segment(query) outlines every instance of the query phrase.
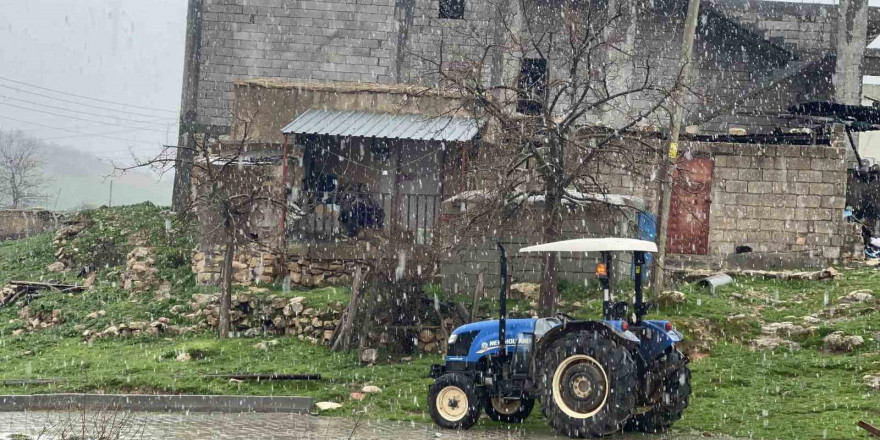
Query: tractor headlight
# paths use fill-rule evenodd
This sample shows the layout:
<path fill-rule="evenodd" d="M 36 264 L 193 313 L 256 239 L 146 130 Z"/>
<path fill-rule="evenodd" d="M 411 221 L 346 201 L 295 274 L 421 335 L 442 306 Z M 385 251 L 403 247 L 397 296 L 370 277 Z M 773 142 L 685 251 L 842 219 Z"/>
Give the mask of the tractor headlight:
<path fill-rule="evenodd" d="M 457 340 L 458 339 L 458 335 L 456 334 L 452 334 L 448 339 L 448 344 L 450 345 L 454 344 Z"/>

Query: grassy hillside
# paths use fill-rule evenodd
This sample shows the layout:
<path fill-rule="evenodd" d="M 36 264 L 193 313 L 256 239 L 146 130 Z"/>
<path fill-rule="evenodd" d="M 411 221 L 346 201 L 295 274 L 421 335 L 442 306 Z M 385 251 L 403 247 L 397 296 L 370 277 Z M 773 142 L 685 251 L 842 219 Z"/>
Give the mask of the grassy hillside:
<path fill-rule="evenodd" d="M 75 241 L 83 262 L 90 256 L 104 255 L 95 290 L 79 294 L 48 294 L 28 304 L 29 310 L 60 311 L 64 323 L 34 332 L 14 332 L 28 327 L 19 317 L 19 307 L 0 308 L 0 379 L 59 378 L 55 384 L 18 386 L 0 385 L 1 394 L 65 392 L 209 393 L 224 394 L 307 395 L 344 404 L 335 414 L 352 415 L 365 410 L 369 418 L 428 421 L 425 408 L 429 364 L 441 361 L 435 356 L 416 357 L 415 361 L 362 367 L 355 354 L 335 354 L 320 346 L 285 337 L 234 339 L 220 342 L 208 331 L 173 338 L 142 336 L 125 339 L 113 338 L 84 342 L 82 331 L 130 321 L 149 321 L 164 317 L 179 325 L 193 324 L 170 312 L 175 305 L 187 306 L 192 294 L 206 291 L 195 286 L 186 261 L 193 244 L 190 229 L 171 220 L 162 209 L 148 205 L 90 211 L 91 227 Z M 686 284 L 679 289 L 687 296 L 683 304 L 666 306 L 652 316 L 670 317 L 685 334 L 698 354 L 692 362 L 694 396 L 677 429 L 761 439 L 839 439 L 868 438 L 855 424 L 858 419 L 880 425 L 880 394 L 863 386 L 863 375 L 880 373 L 880 314 L 877 303 L 859 304 L 831 316 L 824 316 L 839 304 L 838 297 L 862 288 L 880 292 L 880 271 L 843 269 L 835 281 L 772 281 L 744 278 L 719 289 L 716 295 Z M 55 259 L 51 233 L 24 240 L 0 244 L 0 283 L 12 279 L 78 281 L 76 273 L 52 274 L 45 269 Z M 157 265 L 164 278 L 174 281 L 169 296 L 156 296 L 153 292 L 131 295 L 119 288 L 120 255 L 125 255 L 137 241 L 157 248 Z M 773 322 L 791 322 L 810 330 L 784 338 L 800 345 L 801 349 L 750 350 L 749 346 L 761 335 L 761 327 Z M 563 286 L 563 309 L 584 317 L 598 318 L 600 303 L 597 289 L 567 284 Z M 202 375 L 230 373 L 320 373 L 324 381 L 239 383 Z M 824 336 L 839 330 L 864 337 L 864 344 L 849 353 L 829 353 L 822 350 Z M 295 294 L 335 300 L 347 297 L 344 289 L 323 289 Z M 366 384 L 375 384 L 385 391 L 358 402 L 348 396 Z M 537 410 L 526 424 L 527 429 L 547 430 Z M 514 303 L 516 313 L 525 313 L 531 306 L 521 298 Z M 195 359 L 184 363 L 174 359 L 183 351 Z M 803 317 L 814 315 L 821 321 L 809 325 Z M 491 299 L 481 305 L 485 314 L 492 310 Z M 279 292 L 270 285 L 266 295 Z M 480 426 L 492 426 L 485 419 Z"/>

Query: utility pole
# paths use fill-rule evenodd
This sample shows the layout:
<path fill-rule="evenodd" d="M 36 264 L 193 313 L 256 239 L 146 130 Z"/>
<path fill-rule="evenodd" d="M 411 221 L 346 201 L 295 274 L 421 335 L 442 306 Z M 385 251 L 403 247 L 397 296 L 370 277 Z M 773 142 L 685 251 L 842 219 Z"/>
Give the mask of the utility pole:
<path fill-rule="evenodd" d="M 109 196 L 108 203 L 108 207 L 112 207 L 113 186 L 113 180 L 110 180 Z"/>
<path fill-rule="evenodd" d="M 680 64 L 680 76 L 672 91 L 671 100 L 672 117 L 671 121 L 667 155 L 660 158 L 660 165 L 658 176 L 660 194 L 659 219 L 659 228 L 657 236 L 658 253 L 653 274 L 653 289 L 656 295 L 663 291 L 664 281 L 665 259 L 670 207 L 673 188 L 670 171 L 678 155 L 678 141 L 683 117 L 685 92 L 692 72 L 692 54 L 700 7 L 700 0 L 689 0 L 682 44 Z"/>

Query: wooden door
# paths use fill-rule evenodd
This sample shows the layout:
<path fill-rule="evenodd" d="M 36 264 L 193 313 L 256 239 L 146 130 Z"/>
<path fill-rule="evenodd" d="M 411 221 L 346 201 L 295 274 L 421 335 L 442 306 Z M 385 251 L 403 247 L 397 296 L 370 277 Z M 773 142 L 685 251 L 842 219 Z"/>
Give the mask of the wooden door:
<path fill-rule="evenodd" d="M 667 252 L 675 254 L 685 254 L 704 255 L 708 254 L 709 219 L 711 200 L 711 191 L 714 163 L 710 157 L 696 157 L 689 160 L 683 159 L 679 160 L 673 173 L 673 188 L 668 227 Z"/>

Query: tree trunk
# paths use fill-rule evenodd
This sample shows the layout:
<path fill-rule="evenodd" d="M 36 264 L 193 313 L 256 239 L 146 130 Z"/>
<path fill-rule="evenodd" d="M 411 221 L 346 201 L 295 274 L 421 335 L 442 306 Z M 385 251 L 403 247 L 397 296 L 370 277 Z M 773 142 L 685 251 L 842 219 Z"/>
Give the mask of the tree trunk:
<path fill-rule="evenodd" d="M 472 305 L 470 314 L 469 318 L 470 322 L 475 322 L 477 314 L 478 309 L 479 301 L 484 295 L 484 270 L 481 270 L 477 276 L 477 280 L 475 289 L 472 301 Z"/>
<path fill-rule="evenodd" d="M 539 305 L 540 309 L 540 316 L 547 317 L 555 315 L 558 296 L 557 277 L 557 253 L 551 252 L 544 256 L 540 297 Z M 543 235 L 543 239 L 545 243 L 559 240 L 560 234 L 559 230 L 561 203 L 561 193 L 554 182 L 549 182 L 546 186 L 547 190 L 545 195 L 544 216 L 543 220 L 545 224 Z"/>
<path fill-rule="evenodd" d="M 227 240 L 222 271 L 222 279 L 220 303 L 219 329 L 219 339 L 228 339 L 230 331 L 230 313 L 233 275 L 233 263 L 235 248 L 234 232 L 227 231 Z"/>
<path fill-rule="evenodd" d="M 361 266 L 357 266 L 354 274 L 352 288 L 350 303 L 343 313 L 338 327 L 334 335 L 331 347 L 331 351 L 349 351 L 351 348 L 351 342 L 354 324 L 359 308 L 360 299 L 363 288 L 363 272 Z"/>

